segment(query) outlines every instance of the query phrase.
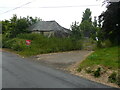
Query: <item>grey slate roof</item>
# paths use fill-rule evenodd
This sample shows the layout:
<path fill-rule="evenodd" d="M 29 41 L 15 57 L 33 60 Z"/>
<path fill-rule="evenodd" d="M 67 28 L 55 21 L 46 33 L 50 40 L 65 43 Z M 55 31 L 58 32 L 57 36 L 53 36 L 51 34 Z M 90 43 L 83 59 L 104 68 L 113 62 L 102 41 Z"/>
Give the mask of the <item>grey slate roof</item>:
<path fill-rule="evenodd" d="M 48 31 L 63 31 L 67 33 L 71 32 L 70 31 L 70 30 L 65 28 L 61 26 L 55 21 L 38 21 L 38 22 L 31 26 L 29 28 L 30 31 L 45 31 L 43 32 Z"/>

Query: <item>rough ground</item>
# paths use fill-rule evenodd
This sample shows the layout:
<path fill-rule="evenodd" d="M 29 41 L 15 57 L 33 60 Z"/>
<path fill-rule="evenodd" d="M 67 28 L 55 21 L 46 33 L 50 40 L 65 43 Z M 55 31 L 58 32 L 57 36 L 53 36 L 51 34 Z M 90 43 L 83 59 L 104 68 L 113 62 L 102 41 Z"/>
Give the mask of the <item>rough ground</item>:
<path fill-rule="evenodd" d="M 89 79 L 90 80 L 95 81 L 99 83 L 105 84 L 113 87 L 117 87 L 118 89 L 118 86 L 114 84 L 107 81 L 108 74 L 106 74 L 99 78 L 95 78 L 89 74 L 87 74 L 87 73 L 83 71 L 79 73 L 79 72 L 76 71 L 76 70 L 81 62 L 82 61 L 89 55 L 94 51 L 80 50 L 82 51 L 78 51 L 62 52 L 56 53 L 44 54 L 38 55 L 32 58 L 34 59 L 41 63 L 42 63 L 49 66 L 55 67 L 55 68 L 63 70 L 75 75 L 85 78 Z"/>
<path fill-rule="evenodd" d="M 89 55 L 89 54 L 93 52 L 94 51 L 88 51 L 83 50 L 79 51 L 76 51 L 62 52 L 57 53 L 43 54 L 35 56 L 34 59 L 38 59 L 36 60 L 44 63 L 49 64 L 59 69 L 64 69 L 70 66 L 71 65 L 76 64 L 74 63 L 79 62 L 85 59 L 85 57 Z"/>

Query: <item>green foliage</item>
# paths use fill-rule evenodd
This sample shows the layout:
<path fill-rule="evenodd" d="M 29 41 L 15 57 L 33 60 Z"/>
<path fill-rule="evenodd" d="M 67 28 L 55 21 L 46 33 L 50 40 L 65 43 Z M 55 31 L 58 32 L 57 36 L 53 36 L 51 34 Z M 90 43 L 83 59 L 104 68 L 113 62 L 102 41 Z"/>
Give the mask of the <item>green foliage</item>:
<path fill-rule="evenodd" d="M 120 7 L 119 9 L 120 5 L 120 2 L 115 2 L 117 3 L 112 2 L 108 2 L 107 9 L 106 11 L 99 16 L 100 20 L 103 21 L 102 30 L 103 37 L 106 39 L 108 39 L 114 44 L 118 45 L 119 44 L 120 46 L 120 35 L 117 33 L 120 33 L 120 17 L 119 19 L 120 13 L 119 14 L 120 10 Z"/>
<path fill-rule="evenodd" d="M 85 37 L 89 37 L 93 35 L 91 34 L 95 34 L 95 29 L 93 25 L 92 26 L 92 22 L 90 22 L 86 20 L 84 21 L 80 24 L 81 33 L 82 32 Z"/>
<path fill-rule="evenodd" d="M 101 73 L 100 75 L 101 69 L 99 66 L 95 72 L 94 70 L 94 77 L 100 77 Z"/>
<path fill-rule="evenodd" d="M 4 42 L 3 47 L 12 49 L 16 51 L 20 51 L 18 53 L 22 55 L 27 56 L 35 55 L 45 53 L 57 52 L 64 51 L 76 50 L 80 50 L 82 47 L 81 42 L 79 41 L 74 42 L 70 39 L 72 38 L 60 38 L 52 37 L 48 38 L 42 35 L 38 34 L 21 34 L 17 35 L 17 38 L 10 39 L 6 39 Z M 31 40 L 31 44 L 30 46 L 26 46 L 25 41 L 26 40 Z"/>
<path fill-rule="evenodd" d="M 77 72 L 81 72 L 82 70 L 81 66 L 80 68 L 79 66 L 77 69 Z"/>
<path fill-rule="evenodd" d="M 91 18 L 92 20 L 91 16 L 91 12 L 89 8 L 88 8 L 84 11 L 86 12 L 83 12 L 82 22 L 85 21 L 91 22 Z"/>
<path fill-rule="evenodd" d="M 2 34 L 0 34 L 0 48 L 2 48 Z"/>
<path fill-rule="evenodd" d="M 115 47 L 104 48 L 100 49 L 102 48 L 98 49 L 86 58 L 87 59 L 83 61 L 80 65 L 81 68 L 86 67 L 84 68 L 89 67 L 93 67 L 97 65 L 101 65 L 105 67 L 109 67 L 107 68 L 111 67 L 111 69 L 118 69 L 118 65 L 119 67 L 118 63 L 119 59 L 118 61 L 118 47 L 117 46 Z"/>
<path fill-rule="evenodd" d="M 2 35 L 2 48 L 5 48 L 10 46 L 6 43 L 8 43 L 8 40 L 11 40 L 4 35 Z"/>
<path fill-rule="evenodd" d="M 95 28 L 92 23 L 91 18 L 92 20 L 91 16 L 91 12 L 92 13 L 88 7 L 85 11 L 84 13 L 83 11 L 83 15 L 82 20 L 80 26 L 81 31 L 82 33 L 85 37 L 89 37 L 93 34 L 95 33 Z"/>
<path fill-rule="evenodd" d="M 78 26 L 76 20 L 75 23 L 73 23 L 71 27 L 72 31 L 71 38 L 74 40 L 72 41 L 80 40 L 82 36 L 79 25 Z"/>
<path fill-rule="evenodd" d="M 88 59 L 93 60 L 97 60 L 95 59 L 99 56 L 97 54 L 93 54 L 93 55 L 88 56 Z"/>
<path fill-rule="evenodd" d="M 118 70 L 117 82 L 117 84 L 120 88 L 120 71 L 119 73 L 120 70 Z"/>
<path fill-rule="evenodd" d="M 80 41 L 82 41 L 84 51 L 85 50 L 95 50 L 96 48 L 96 41 L 91 38 L 84 38 Z"/>
<path fill-rule="evenodd" d="M 117 84 L 119 87 L 120 85 L 120 75 L 118 73 L 114 72 L 108 77 L 108 80 L 109 82 Z"/>
<path fill-rule="evenodd" d="M 34 19 L 31 17 L 27 16 L 27 18 L 23 17 L 24 18 L 20 18 L 22 17 L 18 18 L 17 15 L 13 15 L 13 17 L 9 20 L 2 21 L 2 35 L 3 33 L 6 37 L 11 38 L 15 38 L 18 34 L 23 33 L 29 33 L 29 31 L 27 29 L 29 26 L 35 23 L 41 19 L 36 18 Z"/>
<path fill-rule="evenodd" d="M 42 36 L 44 35 L 33 33 L 29 34 L 25 33 L 27 34 L 18 34 L 17 37 L 20 38 L 24 39 L 33 40 L 40 41 L 46 39 L 48 37 Z"/>
<path fill-rule="evenodd" d="M 117 79 L 117 74 L 118 73 L 114 72 L 108 77 L 108 81 L 112 83 L 116 83 Z"/>
<path fill-rule="evenodd" d="M 95 27 L 97 27 L 97 18 L 96 20 L 97 17 L 95 15 L 93 25 Z"/>
<path fill-rule="evenodd" d="M 102 48 L 102 42 L 103 41 L 99 40 L 97 42 L 97 48 Z"/>
<path fill-rule="evenodd" d="M 102 47 L 111 47 L 112 45 L 111 41 L 108 39 L 104 40 L 102 43 Z"/>
<path fill-rule="evenodd" d="M 2 47 L 4 48 L 8 48 L 12 49 L 16 51 L 21 51 L 25 49 L 26 45 L 25 46 L 25 41 L 26 40 L 17 38 L 11 39 L 7 38 L 3 38 L 3 40 L 6 40 L 2 42 Z"/>

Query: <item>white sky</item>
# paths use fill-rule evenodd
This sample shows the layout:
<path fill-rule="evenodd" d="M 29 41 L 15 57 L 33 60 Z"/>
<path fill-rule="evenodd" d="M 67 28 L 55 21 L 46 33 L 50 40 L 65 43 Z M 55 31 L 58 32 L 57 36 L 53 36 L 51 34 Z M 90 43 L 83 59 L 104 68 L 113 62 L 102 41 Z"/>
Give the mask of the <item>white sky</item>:
<path fill-rule="evenodd" d="M 36 16 L 41 18 L 42 20 L 47 21 L 54 20 L 58 22 L 61 26 L 68 28 L 70 28 L 70 26 L 74 21 L 81 22 L 82 17 L 83 13 L 84 12 L 86 8 L 90 8 L 90 9 L 92 12 L 92 18 L 94 18 L 94 16 L 99 16 L 102 12 L 106 10 L 105 6 L 102 6 L 102 1 L 104 0 L 0 0 L 0 20 L 9 19 L 14 15 L 12 14 L 17 14 L 18 18 L 20 16 L 25 17 L 30 16 L 34 17 Z M 23 5 L 22 7 L 17 9 L 14 8 L 19 7 L 22 5 Z M 74 6 L 72 7 L 66 7 L 67 6 Z M 25 5 L 27 3 L 29 3 L 29 4 Z M 31 2 L 30 4 L 29 2 Z M 64 7 L 62 7 L 63 5 Z M 13 10 L 14 9 L 16 10 Z M 9 12 L 6 12 L 7 11 Z"/>

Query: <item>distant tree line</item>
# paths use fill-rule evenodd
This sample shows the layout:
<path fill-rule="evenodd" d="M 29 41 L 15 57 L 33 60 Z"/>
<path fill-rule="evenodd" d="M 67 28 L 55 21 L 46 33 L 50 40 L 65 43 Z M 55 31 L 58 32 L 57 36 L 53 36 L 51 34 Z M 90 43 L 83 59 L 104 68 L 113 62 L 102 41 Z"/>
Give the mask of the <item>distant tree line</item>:
<path fill-rule="evenodd" d="M 97 22 L 97 18 L 95 15 L 93 23 L 92 20 L 91 13 L 92 13 L 88 7 L 85 11 L 84 13 L 83 11 L 83 15 L 82 20 L 80 24 L 79 23 L 75 21 L 71 26 L 71 28 L 74 36 L 75 34 L 74 33 L 76 32 L 76 37 L 80 36 L 79 37 L 79 38 L 82 37 L 89 37 L 90 39 L 90 37 L 94 39 L 95 39 L 96 35 L 96 31 L 97 32 L 99 28 Z M 80 33 L 79 35 L 77 34 Z"/>
<path fill-rule="evenodd" d="M 82 20 L 80 24 L 75 21 L 71 26 L 72 32 L 72 36 L 73 36 L 77 39 L 83 36 L 83 37 L 87 37 L 91 38 L 96 39 L 97 36 L 100 44 L 101 41 L 110 40 L 111 43 L 115 45 L 119 45 L 118 44 L 120 45 L 120 2 L 110 2 L 107 0 L 105 0 L 104 3 L 107 3 L 107 7 L 106 5 L 107 10 L 105 12 L 101 13 L 102 14 L 98 17 L 98 21 L 96 16 L 95 15 L 93 23 L 92 20 L 91 13 L 92 13 L 88 7 L 85 11 L 84 13 L 83 11 L 83 15 Z"/>

